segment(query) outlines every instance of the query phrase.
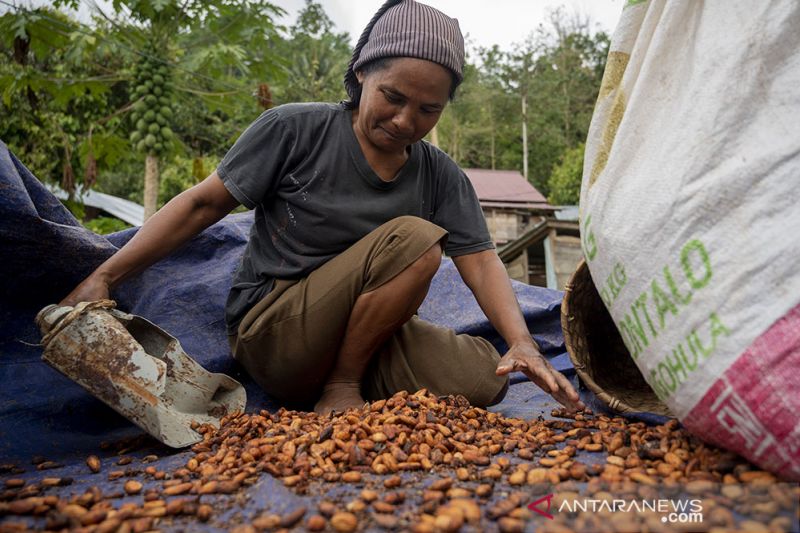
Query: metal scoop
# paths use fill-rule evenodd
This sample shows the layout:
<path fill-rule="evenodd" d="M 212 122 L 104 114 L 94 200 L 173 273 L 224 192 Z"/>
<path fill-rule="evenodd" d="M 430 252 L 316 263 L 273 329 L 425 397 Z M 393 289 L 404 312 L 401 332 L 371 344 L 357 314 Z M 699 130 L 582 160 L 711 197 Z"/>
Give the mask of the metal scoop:
<path fill-rule="evenodd" d="M 220 425 L 221 418 L 235 411 L 243 411 L 246 403 L 246 393 L 241 384 L 227 375 L 208 372 L 183 351 L 178 340 L 144 318 L 119 311 L 112 300 L 81 302 L 76 307 L 49 305 L 36 315 L 36 322 L 43 335 L 43 360 L 163 443 L 176 449 L 201 441 L 203 437 L 191 428 L 192 423 Z"/>

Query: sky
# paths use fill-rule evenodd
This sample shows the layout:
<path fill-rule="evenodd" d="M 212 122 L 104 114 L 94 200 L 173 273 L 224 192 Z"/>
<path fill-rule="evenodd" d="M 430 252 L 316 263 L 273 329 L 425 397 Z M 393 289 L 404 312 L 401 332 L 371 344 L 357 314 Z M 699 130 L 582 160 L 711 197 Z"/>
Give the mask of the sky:
<path fill-rule="evenodd" d="M 497 44 L 502 49 L 509 51 L 513 43 L 520 43 L 542 23 L 546 23 L 548 12 L 563 5 L 568 13 L 577 13 L 588 16 L 597 29 L 612 34 L 624 5 L 624 0 L 424 0 L 430 5 L 459 20 L 462 32 L 477 46 L 488 47 Z M 384 0 L 319 0 L 339 31 L 349 33 L 354 44 L 361 32 Z M 305 0 L 272 0 L 272 3 L 287 11 L 287 15 L 278 22 L 289 26 L 305 4 Z M 25 7 L 45 5 L 51 3 L 44 0 L 4 0 Z M 89 22 L 89 6 L 92 0 L 81 0 L 80 18 Z M 98 4 L 105 7 L 110 5 L 110 0 L 97 0 Z M 4 3 L 0 8 L 1 13 L 9 9 Z"/>
<path fill-rule="evenodd" d="M 611 34 L 615 28 L 625 0 L 425 0 L 424 2 L 459 20 L 460 29 L 479 46 L 488 47 L 496 44 L 503 48 L 510 48 L 513 43 L 521 42 L 542 23 L 546 23 L 548 11 L 563 5 L 568 13 L 576 12 L 590 17 L 597 29 L 601 29 Z M 383 0 L 319 0 L 338 30 L 348 32 L 355 41 Z M 305 0 L 276 0 L 272 2 L 289 12 L 282 22 L 289 25 L 305 4 Z"/>

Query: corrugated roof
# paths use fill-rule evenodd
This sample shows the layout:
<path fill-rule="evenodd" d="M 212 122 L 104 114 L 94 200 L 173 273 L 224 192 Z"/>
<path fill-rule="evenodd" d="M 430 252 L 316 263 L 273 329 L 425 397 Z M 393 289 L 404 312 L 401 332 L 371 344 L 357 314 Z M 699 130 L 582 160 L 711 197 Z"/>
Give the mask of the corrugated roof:
<path fill-rule="evenodd" d="M 558 208 L 545 203 L 529 202 L 498 202 L 494 201 L 480 200 L 480 205 L 485 208 L 490 208 L 531 209 L 553 212 L 558 209 Z"/>
<path fill-rule="evenodd" d="M 464 171 L 474 187 L 480 201 L 511 202 L 536 203 L 547 204 L 547 199 L 529 183 L 519 171 L 511 170 L 498 170 L 465 168 Z"/>
<path fill-rule="evenodd" d="M 579 221 L 579 206 L 562 206 L 559 210 L 555 212 L 555 216 L 557 220 L 572 221 Z"/>
<path fill-rule="evenodd" d="M 144 207 L 134 202 L 121 198 L 91 190 L 91 189 L 85 191 L 79 188 L 76 195 L 85 205 L 100 209 L 134 226 L 142 226 L 144 219 Z M 57 198 L 64 199 L 68 198 L 68 193 L 56 185 L 47 183 L 46 185 Z"/>

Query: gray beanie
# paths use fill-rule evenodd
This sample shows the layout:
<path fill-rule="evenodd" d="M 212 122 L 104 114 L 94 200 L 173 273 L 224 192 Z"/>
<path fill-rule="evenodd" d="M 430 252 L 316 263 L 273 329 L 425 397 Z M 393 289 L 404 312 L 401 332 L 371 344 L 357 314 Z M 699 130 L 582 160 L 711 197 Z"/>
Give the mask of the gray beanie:
<path fill-rule="evenodd" d="M 449 69 L 455 76 L 459 84 L 463 79 L 463 67 L 465 59 L 464 40 L 459 27 L 458 21 L 427 5 L 411 0 L 388 0 L 381 7 L 371 20 L 363 32 L 357 44 L 345 75 L 344 83 L 349 96 L 354 99 L 358 93 L 358 83 L 355 73 L 360 67 L 371 61 L 385 57 L 410 57 L 429 60 Z"/>

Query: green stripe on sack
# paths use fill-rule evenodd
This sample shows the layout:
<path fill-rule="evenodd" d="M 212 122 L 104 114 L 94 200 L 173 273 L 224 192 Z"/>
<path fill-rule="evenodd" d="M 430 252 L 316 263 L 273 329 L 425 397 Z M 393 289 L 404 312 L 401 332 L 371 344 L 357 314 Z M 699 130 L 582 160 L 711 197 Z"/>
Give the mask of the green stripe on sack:
<path fill-rule="evenodd" d="M 625 7 L 629 7 L 635 5 L 636 5 L 647 2 L 649 0 L 628 0 Z"/>

